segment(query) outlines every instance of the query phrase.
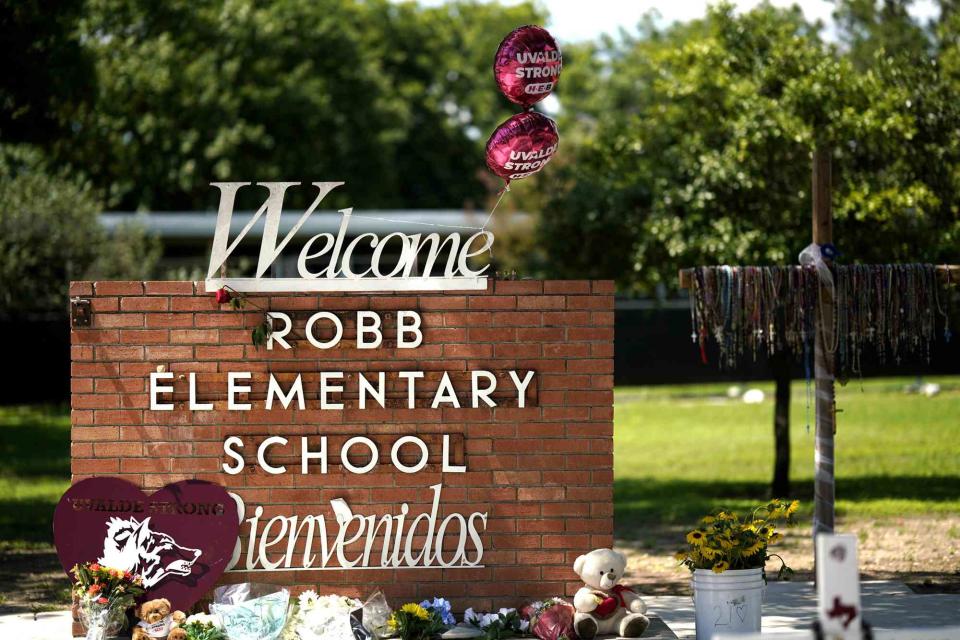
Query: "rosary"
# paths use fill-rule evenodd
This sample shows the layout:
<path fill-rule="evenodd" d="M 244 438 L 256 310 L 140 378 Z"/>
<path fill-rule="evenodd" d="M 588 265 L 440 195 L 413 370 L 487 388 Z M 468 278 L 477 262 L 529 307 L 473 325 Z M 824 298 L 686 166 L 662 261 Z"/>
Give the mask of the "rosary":
<path fill-rule="evenodd" d="M 702 361 L 707 362 L 706 343 L 709 336 L 719 347 L 721 368 L 733 368 L 748 355 L 756 361 L 759 354 L 773 355 L 785 351 L 803 359 L 809 379 L 815 337 L 820 285 L 816 269 L 811 266 L 744 267 L 716 266 L 693 269 L 691 300 L 692 341 L 699 346 Z M 844 383 L 852 375 L 862 375 L 862 353 L 865 346 L 874 349 L 881 364 L 893 359 L 898 365 L 905 359 L 923 358 L 929 362 L 938 322 L 942 323 L 944 339 L 949 341 L 952 335 L 949 326 L 952 282 L 941 283 L 934 265 L 925 264 L 849 265 L 832 267 L 835 297 L 833 316 L 821 318 L 833 343 L 826 346 L 836 355 L 837 379 Z"/>

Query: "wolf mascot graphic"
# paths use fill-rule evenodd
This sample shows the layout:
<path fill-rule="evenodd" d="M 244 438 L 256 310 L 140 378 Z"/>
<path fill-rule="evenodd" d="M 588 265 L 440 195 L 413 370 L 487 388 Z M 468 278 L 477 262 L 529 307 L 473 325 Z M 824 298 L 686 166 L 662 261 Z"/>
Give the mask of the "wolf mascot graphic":
<path fill-rule="evenodd" d="M 127 519 L 113 518 L 109 519 L 107 534 L 104 541 L 103 555 L 98 562 L 105 566 L 129 571 L 142 577 L 144 587 L 149 589 L 171 576 L 187 576 L 191 574 L 194 564 L 202 554 L 201 550 L 180 546 L 170 535 L 150 529 L 150 516 L 141 521 L 131 517 Z"/>

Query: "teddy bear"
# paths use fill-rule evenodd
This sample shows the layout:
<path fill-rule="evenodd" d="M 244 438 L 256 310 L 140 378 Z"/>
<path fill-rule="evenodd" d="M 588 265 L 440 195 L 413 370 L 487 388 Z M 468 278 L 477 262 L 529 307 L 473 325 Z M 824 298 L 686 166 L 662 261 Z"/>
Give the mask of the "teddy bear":
<path fill-rule="evenodd" d="M 186 615 L 180 611 L 171 611 L 171 602 L 164 598 L 145 601 L 137 608 L 135 612 L 140 621 L 133 629 L 132 640 L 153 640 L 157 639 L 170 640 L 187 640 L 186 631 L 178 626 L 186 620 Z"/>
<path fill-rule="evenodd" d="M 586 584 L 576 594 L 574 600 L 574 629 L 581 640 L 593 640 L 597 635 L 612 634 L 630 638 L 641 636 L 649 624 L 649 619 L 645 616 L 646 606 L 642 599 L 634 591 L 618 582 L 623 576 L 628 562 L 625 555 L 611 549 L 597 549 L 575 559 L 574 570 Z"/>

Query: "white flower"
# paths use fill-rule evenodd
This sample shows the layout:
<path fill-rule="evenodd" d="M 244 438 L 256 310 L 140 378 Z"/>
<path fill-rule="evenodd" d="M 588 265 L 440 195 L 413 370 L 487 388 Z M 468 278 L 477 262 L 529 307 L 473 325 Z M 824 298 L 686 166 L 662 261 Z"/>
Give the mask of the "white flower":
<path fill-rule="evenodd" d="M 524 619 L 520 621 L 519 626 L 520 631 L 526 633 L 528 629 L 530 624 L 529 621 Z"/>
<path fill-rule="evenodd" d="M 194 623 L 209 627 L 220 628 L 220 621 L 218 616 L 210 614 L 198 613 L 186 618 L 184 624 L 189 624 Z"/>
<path fill-rule="evenodd" d="M 464 622 L 472 624 L 477 624 L 479 618 L 475 612 L 473 608 L 467 608 L 464 613 Z"/>
<path fill-rule="evenodd" d="M 301 611 L 310 611 L 318 605 L 319 601 L 319 597 L 315 590 L 306 590 L 299 595 L 298 599 Z"/>

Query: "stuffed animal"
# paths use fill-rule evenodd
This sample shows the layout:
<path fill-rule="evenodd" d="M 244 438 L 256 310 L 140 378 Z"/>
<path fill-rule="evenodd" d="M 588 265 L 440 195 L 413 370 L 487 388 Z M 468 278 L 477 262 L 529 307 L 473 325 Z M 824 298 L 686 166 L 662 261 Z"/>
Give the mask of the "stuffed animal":
<path fill-rule="evenodd" d="M 622 553 L 609 549 L 598 549 L 577 558 L 574 564 L 574 570 L 586 585 L 575 594 L 574 603 L 576 611 L 574 618 L 575 631 L 581 640 L 591 640 L 600 634 L 612 634 L 630 638 L 641 636 L 649 624 L 649 619 L 645 616 L 646 606 L 642 599 L 628 587 L 618 584 L 626 569 L 626 558 Z"/>
<path fill-rule="evenodd" d="M 187 636 L 186 631 L 178 626 L 186 620 L 185 614 L 180 611 L 171 611 L 171 603 L 165 598 L 144 601 L 136 610 L 136 614 L 141 620 L 134 628 L 131 640 L 153 640 L 157 639 L 170 640 L 186 640 Z"/>

